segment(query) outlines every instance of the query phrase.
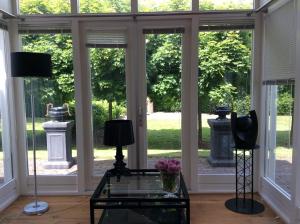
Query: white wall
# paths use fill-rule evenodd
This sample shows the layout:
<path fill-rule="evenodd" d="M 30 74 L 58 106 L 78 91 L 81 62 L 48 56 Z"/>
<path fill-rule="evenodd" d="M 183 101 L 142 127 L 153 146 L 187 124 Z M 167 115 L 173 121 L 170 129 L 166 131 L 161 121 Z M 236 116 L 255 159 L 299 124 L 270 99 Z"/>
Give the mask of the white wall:
<path fill-rule="evenodd" d="M 12 14 L 11 0 L 0 0 L 0 10 L 2 10 L 11 14 Z"/>

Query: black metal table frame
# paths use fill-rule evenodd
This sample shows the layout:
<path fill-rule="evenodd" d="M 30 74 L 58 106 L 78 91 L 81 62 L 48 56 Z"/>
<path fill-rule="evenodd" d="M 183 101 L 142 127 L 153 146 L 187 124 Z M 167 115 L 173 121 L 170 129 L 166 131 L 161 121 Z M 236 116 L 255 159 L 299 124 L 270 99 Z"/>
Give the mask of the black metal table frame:
<path fill-rule="evenodd" d="M 122 209 L 145 208 L 181 208 L 186 209 L 186 223 L 190 224 L 190 208 L 189 197 L 187 189 L 181 173 L 180 174 L 180 188 L 185 197 L 186 198 L 136 198 L 132 197 L 124 198 L 100 198 L 99 196 L 105 185 L 111 176 L 109 172 L 110 171 L 106 171 L 90 200 L 90 223 L 95 224 L 95 209 Z M 152 175 L 156 175 L 160 172 L 155 169 L 131 169 L 130 172 L 136 176 L 140 176 L 151 175 L 148 173 L 155 173 Z M 160 202 L 163 204 L 157 204 L 153 202 Z M 108 205 L 109 202 L 115 202 L 112 204 Z M 126 176 L 122 177 L 126 179 Z M 169 202 L 175 203 L 173 204 Z"/>

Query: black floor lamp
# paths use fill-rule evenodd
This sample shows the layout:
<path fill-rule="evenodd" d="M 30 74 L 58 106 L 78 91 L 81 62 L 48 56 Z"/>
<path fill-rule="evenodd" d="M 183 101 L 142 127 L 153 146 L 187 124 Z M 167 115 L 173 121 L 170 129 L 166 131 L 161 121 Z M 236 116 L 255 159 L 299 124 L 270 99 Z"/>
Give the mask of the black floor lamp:
<path fill-rule="evenodd" d="M 24 208 L 24 213 L 30 215 L 41 214 L 47 211 L 49 207 L 47 202 L 38 201 L 37 196 L 37 184 L 36 161 L 35 133 L 35 120 L 34 105 L 33 82 L 34 80 L 31 78 L 47 78 L 51 77 L 52 73 L 51 69 L 52 65 L 51 60 L 51 55 L 42 53 L 20 52 L 12 52 L 11 55 L 11 77 L 17 77 L 30 78 L 30 85 L 31 105 L 32 127 L 32 145 L 33 149 L 34 183 L 34 194 L 35 198 L 34 202 L 27 204 Z"/>

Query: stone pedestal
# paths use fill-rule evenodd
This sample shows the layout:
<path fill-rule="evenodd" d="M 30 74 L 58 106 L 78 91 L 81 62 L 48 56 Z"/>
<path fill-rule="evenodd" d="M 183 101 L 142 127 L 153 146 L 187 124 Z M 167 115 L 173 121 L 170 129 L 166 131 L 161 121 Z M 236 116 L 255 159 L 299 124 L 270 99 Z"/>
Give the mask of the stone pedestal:
<path fill-rule="evenodd" d="M 209 164 L 214 167 L 231 167 L 235 166 L 235 161 L 233 157 L 233 142 L 231 130 L 231 123 L 229 119 L 208 119 L 208 123 L 211 129 L 211 144 L 210 155 L 208 159 Z"/>
<path fill-rule="evenodd" d="M 57 121 L 50 121 L 43 123 L 44 130 L 45 128 L 47 141 L 48 161 L 44 165 L 45 168 L 50 169 L 67 169 L 71 167 L 74 163 L 72 156 L 71 145 L 72 128 L 74 125 L 74 121 L 67 121 L 63 122 Z"/>

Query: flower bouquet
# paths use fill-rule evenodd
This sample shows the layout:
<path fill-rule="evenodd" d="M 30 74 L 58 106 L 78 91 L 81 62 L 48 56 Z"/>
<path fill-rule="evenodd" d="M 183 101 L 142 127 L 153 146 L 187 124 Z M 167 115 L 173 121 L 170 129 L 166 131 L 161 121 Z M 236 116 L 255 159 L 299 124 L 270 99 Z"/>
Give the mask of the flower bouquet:
<path fill-rule="evenodd" d="M 173 159 L 162 159 L 164 160 L 160 160 L 155 164 L 155 168 L 159 170 L 160 172 L 163 188 L 163 190 L 168 192 L 170 193 L 174 193 L 178 190 L 177 189 L 179 182 L 179 175 L 181 167 L 180 166 L 180 161 Z"/>

